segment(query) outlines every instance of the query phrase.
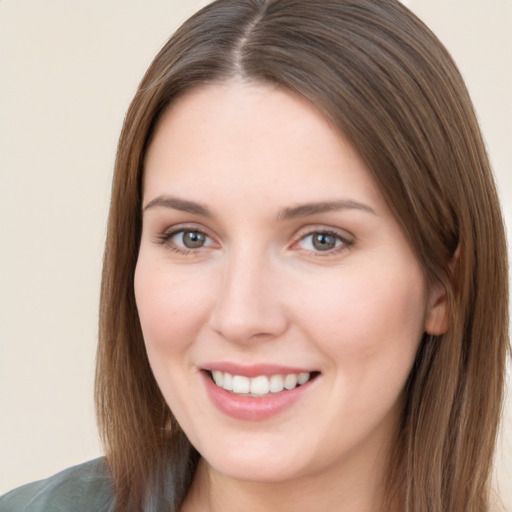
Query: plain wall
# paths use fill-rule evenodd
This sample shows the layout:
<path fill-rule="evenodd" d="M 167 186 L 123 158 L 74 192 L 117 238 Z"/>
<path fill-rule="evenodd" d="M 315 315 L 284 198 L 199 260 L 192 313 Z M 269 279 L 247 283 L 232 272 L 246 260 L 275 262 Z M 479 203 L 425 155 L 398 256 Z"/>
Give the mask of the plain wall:
<path fill-rule="evenodd" d="M 191 0 L 45 0 L 0 0 L 0 493 L 28 481 L 45 477 L 63 468 L 101 454 L 96 431 L 92 396 L 100 273 L 111 178 L 117 140 L 125 112 L 146 67 L 177 25 L 207 1 Z M 512 152 L 512 0 L 411 0 L 406 2 L 438 35 L 452 53 L 466 79 L 478 113 L 497 176 L 509 227 L 511 222 Z M 512 406 L 506 408 L 496 474 L 505 506 L 512 511 Z"/>

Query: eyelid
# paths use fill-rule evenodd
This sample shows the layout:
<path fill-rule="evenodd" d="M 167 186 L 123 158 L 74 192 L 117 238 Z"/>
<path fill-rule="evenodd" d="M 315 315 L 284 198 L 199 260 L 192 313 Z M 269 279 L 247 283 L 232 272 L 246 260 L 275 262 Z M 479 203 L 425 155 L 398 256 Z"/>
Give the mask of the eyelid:
<path fill-rule="evenodd" d="M 218 244 L 213 235 L 208 232 L 210 231 L 203 227 L 193 223 L 187 223 L 183 224 L 179 224 L 171 226 L 156 234 L 154 239 L 155 243 L 163 245 L 168 244 L 174 250 L 184 254 L 192 252 L 198 252 L 202 249 L 211 247 L 213 245 L 218 245 Z M 214 243 L 196 249 L 180 247 L 172 242 L 173 237 L 182 232 L 187 232 L 187 231 L 200 233 L 204 235 Z"/>
<path fill-rule="evenodd" d="M 308 226 L 300 229 L 296 234 L 294 238 L 294 242 L 291 244 L 291 248 L 297 250 L 302 250 L 310 253 L 315 256 L 331 256 L 336 255 L 349 249 L 355 242 L 355 237 L 350 233 L 345 230 L 341 230 L 341 229 L 323 225 L 324 226 Z M 331 235 L 342 241 L 342 247 L 336 247 L 332 249 L 324 251 L 303 249 L 297 246 L 298 244 L 310 236 L 314 235 L 319 234 Z"/>
<path fill-rule="evenodd" d="M 302 251 L 315 256 L 331 256 L 336 255 L 349 249 L 355 242 L 355 237 L 346 230 L 324 225 L 309 225 L 303 227 L 297 231 L 293 237 L 293 242 L 288 246 L 293 250 Z M 161 245 L 167 245 L 172 249 L 177 252 L 185 255 L 191 253 L 198 253 L 205 249 L 209 249 L 220 245 L 217 241 L 215 236 L 211 234 L 209 229 L 195 223 L 185 223 L 170 226 L 155 235 L 154 242 Z M 305 239 L 316 234 L 322 234 L 334 236 L 342 242 L 341 247 L 336 247 L 323 251 L 319 250 L 300 248 L 299 244 Z M 173 243 L 171 239 L 179 233 L 188 231 L 204 234 L 212 243 L 196 248 L 186 248 Z"/>

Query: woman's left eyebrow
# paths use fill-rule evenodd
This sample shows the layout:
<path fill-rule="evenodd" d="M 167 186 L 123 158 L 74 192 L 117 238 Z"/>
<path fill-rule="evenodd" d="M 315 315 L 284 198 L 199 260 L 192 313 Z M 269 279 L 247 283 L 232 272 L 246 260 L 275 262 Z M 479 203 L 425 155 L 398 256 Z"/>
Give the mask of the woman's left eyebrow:
<path fill-rule="evenodd" d="M 363 211 L 375 215 L 377 215 L 376 211 L 367 204 L 352 200 L 333 200 L 335 201 L 317 202 L 307 203 L 283 209 L 277 216 L 278 221 L 290 220 L 295 218 L 308 216 L 323 213 L 337 211 L 347 209 L 354 209 Z"/>

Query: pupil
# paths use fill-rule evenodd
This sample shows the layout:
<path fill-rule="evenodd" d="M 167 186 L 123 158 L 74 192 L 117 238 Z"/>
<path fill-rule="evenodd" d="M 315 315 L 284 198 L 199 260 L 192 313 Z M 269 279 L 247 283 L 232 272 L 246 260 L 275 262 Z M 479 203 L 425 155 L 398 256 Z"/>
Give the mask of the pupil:
<path fill-rule="evenodd" d="M 326 251 L 334 248 L 336 243 L 335 237 L 331 235 L 319 233 L 314 236 L 312 242 L 315 249 L 322 251 Z"/>
<path fill-rule="evenodd" d="M 205 235 L 201 233 L 197 232 L 185 232 L 183 236 L 183 241 L 184 245 L 188 248 L 198 248 L 203 246 L 205 242 Z"/>

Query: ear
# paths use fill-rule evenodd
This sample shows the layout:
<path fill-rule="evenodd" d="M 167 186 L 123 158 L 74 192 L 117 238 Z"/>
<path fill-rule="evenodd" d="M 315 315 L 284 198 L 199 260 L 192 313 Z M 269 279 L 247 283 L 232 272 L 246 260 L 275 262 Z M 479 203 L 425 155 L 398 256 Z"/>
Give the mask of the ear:
<path fill-rule="evenodd" d="M 447 296 L 445 288 L 439 283 L 432 287 L 429 296 L 424 328 L 425 332 L 431 335 L 440 335 L 446 333 L 450 325 L 450 314 Z"/>
<path fill-rule="evenodd" d="M 432 335 L 440 335 L 446 333 L 450 326 L 450 308 L 448 302 L 446 290 L 441 283 L 438 283 L 431 288 L 429 295 L 428 306 L 425 321 L 425 332 Z M 449 266 L 450 273 L 453 278 L 457 264 L 458 266 L 460 255 L 460 245 L 458 245 L 455 251 Z"/>

